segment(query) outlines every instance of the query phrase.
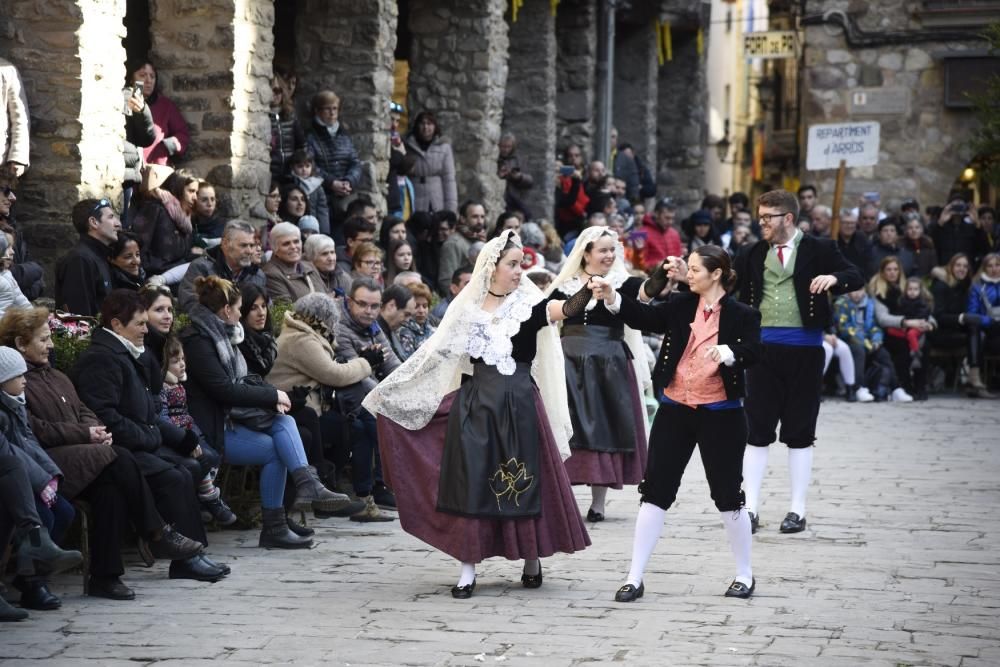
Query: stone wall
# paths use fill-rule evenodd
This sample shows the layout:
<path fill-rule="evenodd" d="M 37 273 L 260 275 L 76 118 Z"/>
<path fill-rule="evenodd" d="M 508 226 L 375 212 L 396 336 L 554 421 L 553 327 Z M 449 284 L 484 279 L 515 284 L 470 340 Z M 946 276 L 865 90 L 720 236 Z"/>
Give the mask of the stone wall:
<path fill-rule="evenodd" d="M 556 22 L 557 58 L 556 82 L 557 86 L 557 125 L 558 147 L 560 152 L 571 143 L 581 145 L 586 160 L 593 160 L 596 116 L 595 111 L 596 95 L 595 74 L 597 55 L 598 12 L 596 0 L 562 0 L 558 5 Z"/>
<path fill-rule="evenodd" d="M 503 130 L 514 134 L 517 139 L 517 150 L 522 170 L 532 177 L 535 186 L 526 192 L 525 200 L 534 217 L 552 219 L 555 202 L 553 180 L 556 156 L 556 52 L 555 21 L 548 4 L 541 2 L 528 2 L 521 8 L 517 22 L 510 25 L 509 72 L 503 115 Z"/>
<path fill-rule="evenodd" d="M 499 139 L 508 74 L 508 30 L 504 15 L 507 0 L 411 0 L 410 5 L 410 29 L 413 37 L 409 84 L 409 108 L 412 115 L 425 108 L 435 112 L 454 153 L 459 204 L 467 198 L 485 202 L 489 218 L 503 210 L 503 182 L 496 176 L 497 144 Z"/>
<path fill-rule="evenodd" d="M 309 122 L 308 102 L 313 94 L 324 89 L 334 90 L 341 99 L 340 118 L 352 138 L 365 167 L 365 178 L 359 190 L 374 200 L 380 209 L 384 209 L 385 184 L 388 172 L 389 147 L 387 130 L 389 119 L 388 104 L 393 92 L 394 51 L 395 47 L 398 10 L 395 0 L 306 0 L 299 3 L 296 18 L 296 69 L 301 76 L 297 96 L 303 112 L 300 117 L 306 128 Z"/>
<path fill-rule="evenodd" d="M 178 165 L 216 184 L 221 214 L 227 216 L 243 215 L 266 194 L 269 178 L 270 123 L 267 117 L 273 49 L 272 27 L 274 18 L 273 2 L 267 0 L 157 0 L 151 6 L 152 59 L 157 64 L 159 90 L 176 103 L 188 124 L 191 135 L 190 146 Z"/>
<path fill-rule="evenodd" d="M 802 104 L 804 125 L 871 120 L 880 121 L 880 162 L 875 167 L 848 168 L 842 206 L 855 205 L 863 192 L 880 191 L 883 207 L 897 210 L 904 198 L 915 197 L 924 206 L 944 203 L 950 188 L 973 155 L 965 144 L 974 125 L 973 115 L 969 111 L 944 109 L 943 66 L 935 54 L 982 47 L 982 43 L 932 43 L 850 49 L 840 31 L 817 25 L 805 30 L 805 79 Z M 917 29 L 921 26 L 910 18 L 920 2 L 858 4 L 856 18 L 862 30 L 878 30 L 886 25 L 896 29 Z M 803 162 L 802 181 L 817 184 L 822 202 L 829 199 L 834 191 L 836 171 L 807 172 Z M 853 103 L 854 92 L 865 92 L 867 105 Z M 810 13 L 825 4 L 812 0 L 808 7 Z M 901 103 L 884 105 L 880 100 L 896 98 Z"/>
<path fill-rule="evenodd" d="M 615 48 L 614 106 L 613 111 L 614 125 L 618 129 L 619 143 L 626 142 L 632 144 L 637 154 L 649 165 L 655 164 L 657 140 L 658 78 L 658 64 L 656 52 L 656 35 L 654 30 L 647 24 L 634 26 L 619 26 Z"/>
<path fill-rule="evenodd" d="M 18 67 L 23 82 L 31 116 L 31 166 L 18 185 L 17 218 L 35 257 L 49 268 L 47 280 L 51 292 L 54 282 L 51 268 L 56 260 L 77 238 L 70 224 L 70 209 L 83 197 L 119 197 L 124 167 L 121 150 L 124 137 L 123 88 L 125 79 L 124 50 L 119 42 L 124 35 L 125 0 L 7 0 L 0 14 L 0 55 Z"/>

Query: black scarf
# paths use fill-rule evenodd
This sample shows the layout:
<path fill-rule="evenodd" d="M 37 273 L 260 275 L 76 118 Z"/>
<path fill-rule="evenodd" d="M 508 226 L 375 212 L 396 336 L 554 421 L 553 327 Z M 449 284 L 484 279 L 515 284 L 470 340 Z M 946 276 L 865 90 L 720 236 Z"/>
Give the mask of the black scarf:
<path fill-rule="evenodd" d="M 276 342 L 272 333 L 267 329 L 256 331 L 248 327 L 244 327 L 245 337 L 239 347 L 246 361 L 249 372 L 266 377 L 272 368 L 277 354 Z"/>

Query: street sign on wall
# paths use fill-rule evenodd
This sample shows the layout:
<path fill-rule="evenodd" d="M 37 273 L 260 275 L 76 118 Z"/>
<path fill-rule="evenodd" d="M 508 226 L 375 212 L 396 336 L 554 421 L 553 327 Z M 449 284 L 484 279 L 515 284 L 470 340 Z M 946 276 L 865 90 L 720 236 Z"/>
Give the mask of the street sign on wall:
<path fill-rule="evenodd" d="M 878 163 L 880 132 L 880 123 L 875 121 L 868 122 L 827 124 L 809 126 L 808 133 L 806 169 L 811 171 L 838 168 L 842 159 L 848 167 L 872 166 Z"/>
<path fill-rule="evenodd" d="M 764 58 L 768 59 L 791 58 L 796 57 L 796 31 L 763 31 L 744 34 L 744 58 Z"/>

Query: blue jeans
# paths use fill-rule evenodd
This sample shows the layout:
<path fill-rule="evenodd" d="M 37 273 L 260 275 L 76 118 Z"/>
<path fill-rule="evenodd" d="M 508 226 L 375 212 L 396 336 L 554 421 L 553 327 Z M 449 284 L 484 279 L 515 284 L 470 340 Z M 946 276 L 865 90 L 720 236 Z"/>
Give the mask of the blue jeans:
<path fill-rule="evenodd" d="M 225 433 L 225 461 L 235 465 L 261 465 L 260 486 L 263 509 L 281 509 L 286 479 L 288 472 L 305 467 L 307 462 L 302 443 L 294 420 L 286 415 L 277 415 L 270 429 L 265 432 L 255 431 L 238 424 L 231 430 L 227 429 Z"/>
<path fill-rule="evenodd" d="M 384 484 L 379 451 L 375 416 L 362 409 L 357 417 L 350 420 L 338 412 L 330 411 L 324 413 L 320 419 L 325 442 L 330 442 L 339 439 L 345 428 L 349 427 L 349 433 L 351 456 L 352 482 L 356 495 L 361 496 L 370 495 L 374 487 Z"/>
<path fill-rule="evenodd" d="M 40 498 L 35 498 L 36 509 L 43 525 L 48 531 L 53 542 L 60 543 L 75 517 L 75 510 L 72 504 L 59 493 L 55 504 L 50 509 Z"/>

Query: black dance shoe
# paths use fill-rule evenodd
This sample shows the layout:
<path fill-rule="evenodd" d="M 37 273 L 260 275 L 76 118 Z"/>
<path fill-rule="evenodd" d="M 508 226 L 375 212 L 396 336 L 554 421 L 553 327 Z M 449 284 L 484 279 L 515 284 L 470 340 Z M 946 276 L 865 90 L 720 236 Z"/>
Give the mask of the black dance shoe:
<path fill-rule="evenodd" d="M 630 584 L 627 584 L 618 589 L 615 595 L 615 602 L 632 602 L 644 596 L 644 583 L 640 582 L 638 588 Z"/>
<path fill-rule="evenodd" d="M 803 531 L 806 526 L 806 519 L 793 512 L 789 512 L 782 522 L 779 529 L 781 533 L 795 533 Z"/>
<path fill-rule="evenodd" d="M 452 597 L 456 599 L 470 599 L 476 586 L 476 580 L 474 579 L 472 583 L 464 586 L 454 586 L 451 590 Z"/>
<path fill-rule="evenodd" d="M 522 574 L 521 581 L 524 588 L 535 589 L 542 587 L 543 579 L 541 567 L 539 563 L 539 571 L 537 575 Z"/>
<path fill-rule="evenodd" d="M 117 577 L 100 577 L 90 576 L 88 584 L 88 595 L 90 596 L 122 601 L 135 600 L 135 592 L 127 586 Z"/>
<path fill-rule="evenodd" d="M 592 509 L 588 509 L 587 518 L 586 516 L 588 522 L 596 523 L 604 520 L 605 518 L 603 513 L 596 512 Z"/>
<path fill-rule="evenodd" d="M 755 590 L 755 578 L 753 578 L 750 586 L 748 587 L 744 584 L 735 580 L 729 586 L 725 593 L 725 597 L 747 599 L 751 597 Z"/>
<path fill-rule="evenodd" d="M 748 512 L 750 520 L 751 530 L 751 534 L 755 534 L 758 530 L 759 526 L 759 519 L 758 515 L 752 512 Z"/>

